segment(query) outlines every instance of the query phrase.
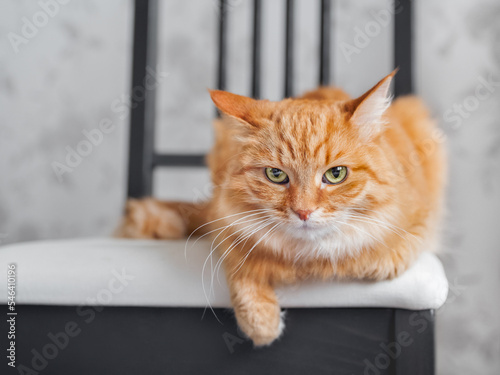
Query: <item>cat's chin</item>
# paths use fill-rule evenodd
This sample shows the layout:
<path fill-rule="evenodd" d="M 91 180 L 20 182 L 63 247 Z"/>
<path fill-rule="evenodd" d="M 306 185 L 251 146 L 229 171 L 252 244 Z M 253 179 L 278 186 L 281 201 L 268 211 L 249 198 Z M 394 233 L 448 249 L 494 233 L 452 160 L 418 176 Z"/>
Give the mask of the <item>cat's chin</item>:
<path fill-rule="evenodd" d="M 287 229 L 288 234 L 296 238 L 308 240 L 314 240 L 328 236 L 332 233 L 333 229 L 328 226 L 314 223 L 304 222 L 298 224 L 290 225 Z"/>

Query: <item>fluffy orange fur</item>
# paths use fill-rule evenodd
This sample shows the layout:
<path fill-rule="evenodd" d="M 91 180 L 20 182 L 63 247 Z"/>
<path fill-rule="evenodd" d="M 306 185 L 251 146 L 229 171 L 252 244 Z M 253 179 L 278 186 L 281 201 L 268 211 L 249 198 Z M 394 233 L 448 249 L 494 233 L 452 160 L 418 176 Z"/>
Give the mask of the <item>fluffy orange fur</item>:
<path fill-rule="evenodd" d="M 284 324 L 274 287 L 280 284 L 293 283 L 309 278 L 361 278 L 379 280 L 396 277 L 407 268 L 420 252 L 433 247 L 440 217 L 445 176 L 445 159 L 438 131 L 421 101 L 415 97 L 400 97 L 390 104 L 389 89 L 394 71 L 361 97 L 352 99 L 340 89 L 320 88 L 301 97 L 274 102 L 253 99 L 221 91 L 211 91 L 211 97 L 224 116 L 215 122 L 216 142 L 208 158 L 214 187 L 212 201 L 196 207 L 187 203 L 163 202 L 148 199 L 129 202 L 127 213 L 119 231 L 121 236 L 149 238 L 181 238 L 207 222 L 198 233 L 214 231 L 225 270 L 236 317 L 240 328 L 258 345 L 268 345 L 281 334 Z M 329 169 L 340 166 L 346 168 L 347 176 L 343 182 L 332 184 L 323 177 Z M 274 168 L 287 174 L 285 183 L 273 183 L 266 175 L 266 168 Z"/>

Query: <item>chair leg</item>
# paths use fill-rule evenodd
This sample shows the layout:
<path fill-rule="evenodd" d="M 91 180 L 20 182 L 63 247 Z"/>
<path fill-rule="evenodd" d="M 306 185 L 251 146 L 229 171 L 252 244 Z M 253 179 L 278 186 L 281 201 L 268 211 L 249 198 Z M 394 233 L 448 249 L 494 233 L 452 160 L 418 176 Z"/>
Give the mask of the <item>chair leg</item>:
<path fill-rule="evenodd" d="M 394 323 L 393 342 L 388 345 L 387 353 L 394 361 L 394 374 L 399 375 L 435 375 L 435 347 L 434 342 L 435 330 L 435 316 L 433 310 L 414 311 L 398 309 L 394 311 Z"/>

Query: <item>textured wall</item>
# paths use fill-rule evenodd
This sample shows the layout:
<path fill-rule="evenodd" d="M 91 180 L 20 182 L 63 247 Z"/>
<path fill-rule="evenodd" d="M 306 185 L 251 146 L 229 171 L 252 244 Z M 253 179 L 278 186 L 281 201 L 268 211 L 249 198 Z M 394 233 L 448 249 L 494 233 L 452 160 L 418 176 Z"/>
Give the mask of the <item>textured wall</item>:
<path fill-rule="evenodd" d="M 3 0 L 0 6 L 0 240 L 4 243 L 47 238 L 75 237 L 108 234 L 115 224 L 124 200 L 128 117 L 124 106 L 129 89 L 132 4 L 130 0 L 74 0 L 49 10 L 49 17 L 32 20 L 41 10 L 38 1 Z M 500 270 L 500 167 L 500 44 L 500 4 L 494 0 L 469 1 L 463 0 L 415 1 L 417 14 L 416 89 L 426 100 L 447 136 L 451 168 L 442 256 L 452 287 L 448 303 L 438 314 L 438 374 L 498 374 L 500 370 L 500 294 L 498 290 Z M 161 9 L 160 60 L 156 70 L 159 75 L 157 148 L 182 152 L 207 150 L 212 140 L 210 120 L 214 112 L 205 89 L 214 86 L 216 18 L 216 0 L 164 0 Z M 387 24 L 376 14 L 390 8 L 390 0 L 337 0 L 334 7 L 334 56 L 332 66 L 336 82 L 356 96 L 391 70 L 392 23 Z M 250 21 L 248 17 L 250 6 L 247 0 L 231 0 L 228 13 L 230 17 L 229 90 L 243 94 L 249 93 Z M 283 84 L 282 79 L 283 0 L 265 1 L 263 97 L 280 99 Z M 316 81 L 318 5 L 310 0 L 298 0 L 297 92 L 312 88 Z M 209 190 L 208 175 L 203 169 L 167 170 L 157 172 L 155 187 L 158 196 L 190 199 L 206 195 Z M 82 160 L 69 159 L 73 167 L 58 177 L 53 168 L 54 163 L 67 164 L 68 149 L 76 149 L 85 138 L 84 131 L 94 134 L 101 124 L 107 130 Z M 362 46 L 356 47 L 355 37 L 371 23 L 379 24 L 378 31 Z M 359 50 L 349 55 L 340 48 L 353 45 Z M 41 26 L 27 27 L 24 17 Z"/>
<path fill-rule="evenodd" d="M 6 235 L 5 242 L 44 238 L 86 236 L 104 233 L 109 230 L 118 213 L 124 197 L 125 167 L 127 123 L 111 110 L 111 102 L 128 92 L 130 63 L 131 12 L 130 1 L 86 1 L 73 1 L 54 9 L 45 24 L 42 16 L 37 23 L 42 26 L 32 30 L 24 25 L 42 10 L 38 1 L 2 1 L 0 12 L 0 153 L 0 165 L 2 176 L 0 183 L 0 231 Z M 64 173 L 60 182 L 52 168 L 52 162 L 64 163 L 67 153 L 66 146 L 75 149 L 79 142 L 86 139 L 82 131 L 96 129 L 105 118 L 113 119 L 114 129 L 70 172 Z M 10 43 L 13 32 L 20 37 L 33 36 L 20 43 Z"/>

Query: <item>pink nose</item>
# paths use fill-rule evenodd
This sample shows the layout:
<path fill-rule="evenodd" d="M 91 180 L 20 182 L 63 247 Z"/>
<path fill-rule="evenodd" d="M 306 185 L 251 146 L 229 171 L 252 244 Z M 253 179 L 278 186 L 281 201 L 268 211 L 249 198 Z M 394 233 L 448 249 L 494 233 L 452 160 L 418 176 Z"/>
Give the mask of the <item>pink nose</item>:
<path fill-rule="evenodd" d="M 310 216 L 313 211 L 314 210 L 294 210 L 294 211 L 302 221 L 306 221 L 308 220 Z"/>

